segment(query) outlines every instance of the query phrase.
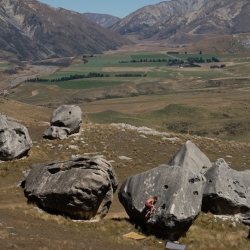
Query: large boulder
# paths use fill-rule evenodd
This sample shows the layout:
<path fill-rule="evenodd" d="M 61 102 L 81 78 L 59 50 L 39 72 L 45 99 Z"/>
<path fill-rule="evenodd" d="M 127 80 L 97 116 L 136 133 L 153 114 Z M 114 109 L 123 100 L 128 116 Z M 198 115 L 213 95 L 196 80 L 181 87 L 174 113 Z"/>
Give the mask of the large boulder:
<path fill-rule="evenodd" d="M 248 220 L 250 217 L 250 170 L 240 172 L 232 169 L 228 166 L 224 159 L 218 159 L 213 165 L 205 174 L 207 181 L 204 191 L 203 197 L 202 208 L 203 212 L 210 212 L 214 214 L 223 215 L 231 215 L 240 214 L 243 219 Z"/>
<path fill-rule="evenodd" d="M 190 141 L 187 141 L 183 146 L 171 159 L 168 165 L 173 166 L 179 166 L 192 171 L 196 173 L 204 173 L 210 168 L 212 164 L 208 158 L 195 144 Z"/>
<path fill-rule="evenodd" d="M 205 180 L 204 176 L 178 166 L 162 165 L 158 167 L 146 172 L 132 176 L 125 181 L 120 188 L 118 196 L 120 201 L 124 207 L 131 220 L 143 226 L 152 233 L 159 234 L 172 240 L 174 240 L 185 234 L 199 214 L 201 210 L 201 205 Z M 145 217 L 147 210 L 145 206 L 145 202 L 150 197 L 158 197 L 157 201 L 155 205 L 155 210 L 149 217 Z"/>
<path fill-rule="evenodd" d="M 70 132 L 70 130 L 68 128 L 64 127 L 59 127 L 51 126 L 45 130 L 44 134 L 46 138 L 51 139 L 60 138 L 58 139 L 63 139 L 67 138 Z"/>
<path fill-rule="evenodd" d="M 73 105 L 62 105 L 55 110 L 52 115 L 50 121 L 51 126 L 64 127 L 68 128 L 70 130 L 70 134 L 76 133 L 79 132 L 80 126 L 82 122 L 82 112 L 80 108 L 80 107 Z"/>
<path fill-rule="evenodd" d="M 29 135 L 28 131 L 26 127 L 18 123 L 12 121 L 8 121 L 5 116 L 0 115 L 0 160 L 6 161 L 21 158 L 25 156 L 27 156 L 28 152 L 32 146 L 32 142 L 29 136 Z"/>
<path fill-rule="evenodd" d="M 88 220 L 96 216 L 101 219 L 106 216 L 113 199 L 113 195 L 117 188 L 118 184 L 116 175 L 110 163 L 103 159 L 96 157 L 92 158 L 84 157 L 79 157 L 73 160 L 32 165 L 22 184 L 25 195 L 28 199 L 28 202 L 37 204 L 41 208 L 49 212 L 62 214 L 74 219 L 81 219 Z"/>
<path fill-rule="evenodd" d="M 59 107 L 52 113 L 52 115 L 50 121 L 51 128 L 50 126 L 44 133 L 46 138 L 53 139 L 59 138 L 62 139 L 68 136 L 69 135 L 79 132 L 81 123 L 82 123 L 82 112 L 80 108 L 80 107 L 73 105 L 63 105 Z"/>

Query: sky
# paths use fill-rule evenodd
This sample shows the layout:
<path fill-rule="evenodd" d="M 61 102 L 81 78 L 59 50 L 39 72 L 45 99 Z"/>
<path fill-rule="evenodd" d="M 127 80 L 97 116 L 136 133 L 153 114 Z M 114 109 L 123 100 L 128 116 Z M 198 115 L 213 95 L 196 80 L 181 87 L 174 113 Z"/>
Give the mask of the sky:
<path fill-rule="evenodd" d="M 89 12 L 93 13 L 108 14 L 122 18 L 126 16 L 136 10 L 147 5 L 155 4 L 164 1 L 156 0 L 39 0 L 39 1 L 50 5 L 54 7 L 61 7 L 69 10 L 73 10 L 82 13 Z"/>

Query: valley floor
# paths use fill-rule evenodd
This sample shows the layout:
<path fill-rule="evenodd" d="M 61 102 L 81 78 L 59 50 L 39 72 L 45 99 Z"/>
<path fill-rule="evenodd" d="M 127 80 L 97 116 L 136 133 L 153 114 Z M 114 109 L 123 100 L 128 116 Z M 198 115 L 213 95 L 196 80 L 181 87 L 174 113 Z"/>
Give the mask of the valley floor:
<path fill-rule="evenodd" d="M 250 101 L 249 54 L 217 54 L 223 64 L 227 64 L 225 68 L 212 70 L 209 63 L 205 63 L 198 69 L 170 67 L 164 62 L 136 63 L 120 63 L 121 60 L 169 59 L 164 49 L 145 51 L 145 46 L 138 46 L 133 49 L 124 47 L 116 53 L 112 51 L 88 59 L 88 63 L 84 63 L 80 58 L 76 58 L 70 66 L 59 69 L 51 68 L 51 72 L 44 68 L 39 67 L 20 69 L 13 75 L 3 74 L 3 68 L 9 67 L 4 64 L 0 67 L 1 87 L 2 91 L 8 87 L 11 79 L 27 76 L 44 78 L 49 82 L 23 82 L 15 88 L 8 88 L 9 95 L 5 98 L 0 97 L 0 113 L 12 117 L 27 127 L 34 144 L 27 159 L 0 163 L 0 246 L 4 249 L 34 249 L 39 250 L 74 249 L 164 249 L 164 240 L 149 236 L 143 241 L 128 240 L 122 236 L 131 231 L 142 234 L 129 220 L 116 194 L 108 216 L 102 221 L 98 223 L 75 222 L 61 216 L 50 215 L 29 204 L 23 194 L 23 190 L 16 186 L 23 177 L 23 171 L 28 169 L 31 164 L 59 160 L 68 160 L 74 154 L 89 155 L 101 154 L 111 161 L 119 180 L 119 185 L 130 176 L 169 162 L 170 158 L 187 140 L 191 140 L 209 157 L 212 162 L 219 158 L 225 158 L 230 167 L 237 170 L 250 170 Z M 180 243 L 187 244 L 187 249 L 250 249 L 250 244 L 247 240 L 248 229 L 236 220 L 225 221 L 210 214 L 201 213 L 185 237 L 180 239 Z M 80 106 L 83 112 L 82 132 L 63 141 L 48 141 L 42 138 L 43 132 L 49 125 L 50 115 L 60 104 L 75 104 Z M 168 137 L 160 135 L 142 135 L 137 131 L 109 125 L 112 123 L 124 123 L 136 126 L 146 126 L 169 134 Z M 81 79 L 62 81 L 62 78 L 77 74 L 89 74 L 90 72 L 109 73 L 110 77 Z M 147 74 L 142 77 L 117 77 L 116 74 Z M 78 146 L 78 150 L 69 150 L 70 145 Z M 215 56 L 212 54 L 205 54 L 203 58 Z M 121 155 L 132 159 L 122 160 Z M 187 56 L 181 54 L 180 59 Z"/>

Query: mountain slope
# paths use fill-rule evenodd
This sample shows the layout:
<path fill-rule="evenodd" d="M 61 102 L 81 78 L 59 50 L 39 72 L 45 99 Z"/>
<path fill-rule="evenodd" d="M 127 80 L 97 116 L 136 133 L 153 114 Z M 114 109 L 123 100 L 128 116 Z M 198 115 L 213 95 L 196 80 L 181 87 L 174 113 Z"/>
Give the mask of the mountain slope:
<path fill-rule="evenodd" d="M 146 39 L 150 38 L 154 40 L 169 39 L 174 43 L 181 43 L 196 42 L 208 37 L 219 36 L 230 34 L 246 33 L 250 31 L 249 21 L 250 9 L 250 2 L 243 0 L 236 1 L 232 0 L 173 0 L 169 2 L 164 2 L 154 5 L 145 7 L 137 11 L 126 17 L 111 27 L 111 30 L 114 30 L 121 34 L 136 33 L 140 39 Z M 147 16 L 149 20 L 146 19 Z"/>
<path fill-rule="evenodd" d="M 167 19 L 163 23 L 158 23 L 148 29 L 140 38 L 146 38 L 153 37 L 156 39 L 164 39 L 172 37 L 176 38 L 181 35 L 186 34 L 186 36 L 190 36 L 194 35 L 202 37 L 208 37 L 219 36 L 229 34 L 235 34 L 245 32 L 250 32 L 250 28 L 248 24 L 250 11 L 250 5 L 249 1 L 239 0 L 240 1 L 228 0 L 211 0 L 205 4 L 200 9 L 193 12 L 189 12 L 182 16 L 175 16 L 171 18 Z"/>
<path fill-rule="evenodd" d="M 110 27 L 110 29 L 117 32 L 122 35 L 134 32 L 142 33 L 150 27 L 154 25 L 159 22 L 163 21 L 176 15 L 182 15 L 188 12 L 190 12 L 201 8 L 204 4 L 210 0 L 173 0 L 171 1 L 166 1 L 153 5 L 146 6 L 132 13 Z"/>
<path fill-rule="evenodd" d="M 30 59 L 34 60 L 46 58 L 50 56 L 73 56 L 85 53 L 100 53 L 105 50 L 115 49 L 128 42 L 115 32 L 110 31 L 91 21 L 79 13 L 59 8 L 57 9 L 41 3 L 35 0 L 0 0 L 0 49 L 2 57 L 9 58 L 15 57 L 21 60 L 25 60 Z"/>
<path fill-rule="evenodd" d="M 114 16 L 106 14 L 89 13 L 83 13 L 84 16 L 90 20 L 104 27 L 108 27 L 114 24 L 120 20 L 121 18 Z"/>

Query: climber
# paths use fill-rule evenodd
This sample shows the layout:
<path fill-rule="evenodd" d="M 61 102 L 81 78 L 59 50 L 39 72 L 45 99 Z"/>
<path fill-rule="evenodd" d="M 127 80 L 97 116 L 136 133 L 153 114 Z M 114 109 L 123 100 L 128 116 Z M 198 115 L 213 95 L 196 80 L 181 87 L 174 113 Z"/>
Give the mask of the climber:
<path fill-rule="evenodd" d="M 157 200 L 157 197 L 151 197 L 146 201 L 145 205 L 148 210 L 145 217 L 149 217 L 147 216 L 150 215 L 155 209 L 154 203 L 155 204 Z"/>

